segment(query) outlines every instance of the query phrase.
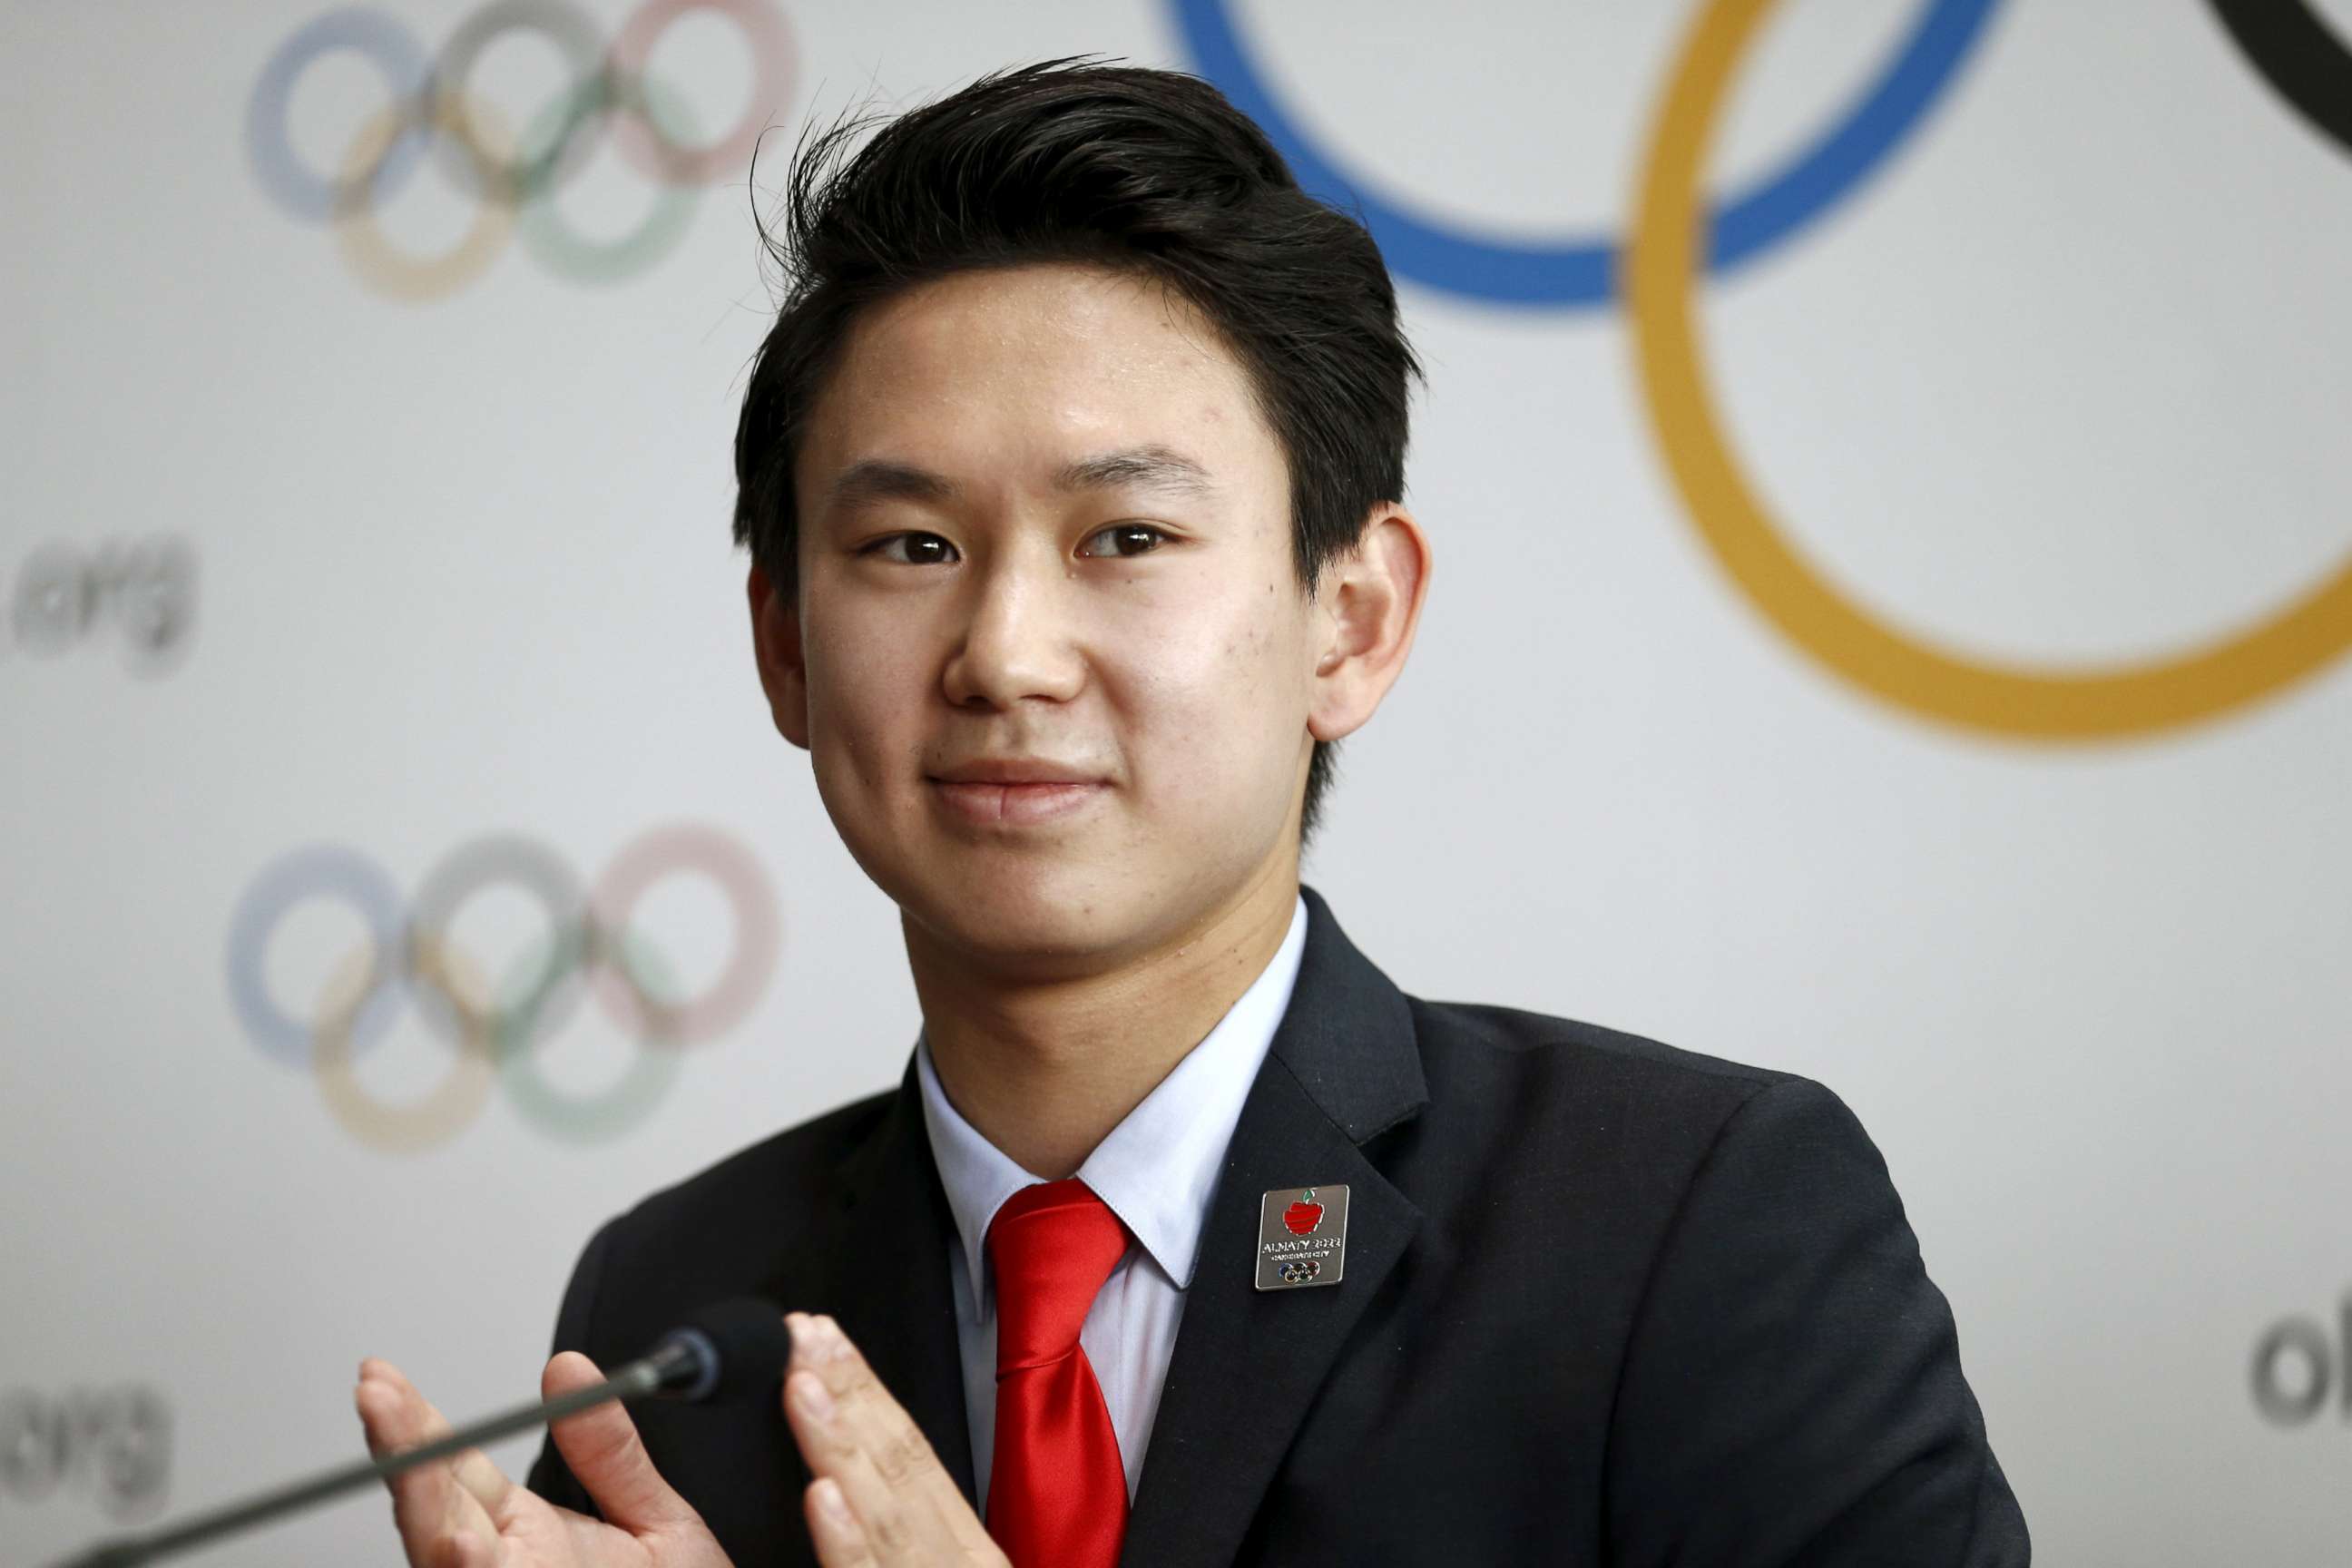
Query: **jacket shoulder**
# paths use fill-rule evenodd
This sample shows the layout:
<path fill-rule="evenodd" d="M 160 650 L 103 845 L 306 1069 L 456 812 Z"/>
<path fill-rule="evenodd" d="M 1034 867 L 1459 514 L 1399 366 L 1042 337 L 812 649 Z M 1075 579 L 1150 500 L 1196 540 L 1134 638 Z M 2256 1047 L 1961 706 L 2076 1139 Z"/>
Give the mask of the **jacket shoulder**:
<path fill-rule="evenodd" d="M 648 1235 L 710 1236 L 726 1234 L 749 1223 L 772 1226 L 811 1213 L 842 1162 L 872 1133 L 899 1092 L 894 1088 L 849 1103 L 746 1146 L 696 1173 L 646 1195 L 609 1224 L 618 1239 Z"/>
<path fill-rule="evenodd" d="M 1643 1036 L 1580 1020 L 1506 1006 L 1409 999 L 1428 1100 L 1418 1140 L 1433 1149 L 1482 1150 L 1476 1160 L 1500 1176 L 1515 1157 L 1555 1178 L 1633 1185 L 1646 1201 L 1672 1207 L 1723 1139 L 1736 1134 L 1774 1142 L 1798 1134 L 1784 1113 L 1818 1106 L 1834 1120 L 1852 1116 L 1835 1092 L 1808 1077 L 1667 1045 Z"/>
<path fill-rule="evenodd" d="M 1735 1107 L 1763 1089 L 1799 1080 L 1799 1075 L 1674 1047 L 1646 1037 L 1570 1018 L 1507 1006 L 1408 998 L 1421 1050 L 1433 1071 L 1507 1077 L 1520 1081 L 1608 1082 L 1682 1100 Z"/>

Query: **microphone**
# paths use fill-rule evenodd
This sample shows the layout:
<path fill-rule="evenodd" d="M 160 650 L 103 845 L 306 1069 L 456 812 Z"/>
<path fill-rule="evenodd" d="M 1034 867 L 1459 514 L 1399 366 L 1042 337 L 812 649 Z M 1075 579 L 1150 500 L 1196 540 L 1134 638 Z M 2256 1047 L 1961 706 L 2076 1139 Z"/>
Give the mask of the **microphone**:
<path fill-rule="evenodd" d="M 494 1415 L 426 1444 L 338 1468 L 211 1511 L 167 1530 L 103 1542 L 59 1568 L 131 1568 L 236 1534 L 350 1490 L 524 1429 L 553 1422 L 604 1403 L 660 1397 L 689 1402 L 736 1402 L 760 1396 L 777 1397 L 792 1342 L 780 1309 L 763 1300 L 737 1298 L 706 1306 L 663 1336 L 644 1357 L 622 1366 L 601 1384 Z"/>

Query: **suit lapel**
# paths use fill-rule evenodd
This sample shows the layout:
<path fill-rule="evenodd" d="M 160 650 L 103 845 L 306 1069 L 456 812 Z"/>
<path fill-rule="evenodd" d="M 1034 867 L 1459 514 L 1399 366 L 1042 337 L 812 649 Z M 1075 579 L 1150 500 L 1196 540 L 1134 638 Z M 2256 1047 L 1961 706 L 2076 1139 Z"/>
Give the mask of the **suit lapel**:
<path fill-rule="evenodd" d="M 866 1358 L 881 1382 L 911 1415 L 969 1500 L 975 1492 L 959 1334 L 949 1272 L 952 1219 L 925 1133 L 915 1071 L 911 1060 L 898 1094 L 869 1137 L 840 1166 L 838 1234 L 821 1255 L 835 1261 L 833 1313 Z"/>
<path fill-rule="evenodd" d="M 1315 1394 L 1367 1305 L 1403 1254 L 1422 1215 L 1360 1152 L 1362 1142 L 1416 1114 L 1428 1100 L 1408 1007 L 1401 993 L 1346 940 L 1319 896 L 1307 889 L 1309 931 L 1293 997 L 1244 1107 L 1210 1210 L 1145 1461 L 1121 1563 L 1128 1568 L 1202 1568 L 1231 1563 Z M 1350 1191 L 1344 1279 L 1335 1286 L 1260 1293 L 1254 1285 L 1261 1194 L 1271 1188 L 1346 1184 Z"/>

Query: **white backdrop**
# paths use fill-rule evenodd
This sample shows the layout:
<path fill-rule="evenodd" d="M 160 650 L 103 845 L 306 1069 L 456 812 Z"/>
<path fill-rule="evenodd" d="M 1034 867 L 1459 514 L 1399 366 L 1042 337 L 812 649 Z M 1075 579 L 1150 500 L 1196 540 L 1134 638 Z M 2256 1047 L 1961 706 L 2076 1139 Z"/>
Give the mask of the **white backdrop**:
<path fill-rule="evenodd" d="M 735 408 L 771 309 L 740 159 L 665 194 L 611 136 L 512 215 L 440 146 L 335 228 L 301 215 L 287 171 L 335 169 L 392 99 L 381 69 L 348 48 L 318 55 L 266 115 L 270 61 L 320 13 L 304 0 L 5 0 L 0 273 L 0 667 L 6 900 L 0 910 L 0 1561 L 26 1563 L 357 1451 L 348 1392 L 362 1354 L 393 1356 L 459 1415 L 529 1394 L 574 1253 L 602 1217 L 746 1142 L 896 1079 L 917 1026 L 890 907 L 856 871 L 758 698 L 728 526 Z M 2115 733 L 2014 733 L 1998 700 L 1956 722 L 1809 647 L 1706 543 L 1710 503 L 1674 478 L 1691 427 L 1652 408 L 1633 310 L 1571 252 L 1633 229 L 1685 41 L 1730 19 L 1696 2 L 1448 8 L 1332 0 L 919 5 L 759 0 L 784 42 L 768 74 L 734 21 L 693 9 L 654 37 L 649 69 L 704 134 L 764 111 L 760 186 L 773 190 L 793 128 L 867 98 L 909 104 L 1001 64 L 1094 50 L 1254 79 L 1299 137 L 1375 207 L 1430 374 L 1409 476 L 1439 563 L 1415 666 L 1344 765 L 1309 871 L 1358 942 L 1411 991 L 1554 1010 L 1826 1080 L 1881 1144 L 1959 1324 L 1964 1363 L 2046 1561 L 2129 1564 L 2337 1561 L 2352 1539 L 2352 609 L 2319 601 L 2303 629 L 2301 672 Z M 1915 63 L 1748 255 L 1694 284 L 1706 377 L 1727 440 L 1801 558 L 1876 619 L 1978 662 L 2068 675 L 2158 660 L 2256 627 L 2344 572 L 2352 535 L 2341 427 L 2352 397 L 2352 145 L 2281 95 L 2206 6 L 2185 0 L 1789 0 L 1735 63 L 1704 178 L 1737 197 L 1834 133 L 1906 48 Z M 687 1049 L 639 1047 L 628 1007 L 559 986 L 532 1087 L 457 1076 L 425 988 L 361 1007 L 352 1047 L 318 1037 L 368 931 L 357 906 L 297 893 L 367 878 L 400 912 L 495 836 L 580 889 L 628 873 L 641 839 L 683 822 L 733 844 L 723 861 L 781 920 L 744 954 L 747 1010 Z M 736 940 L 719 888 L 688 873 L 646 889 L 622 945 L 682 991 L 722 981 Z M 254 1565 L 397 1561 L 383 1500 L 368 1497 L 199 1559 Z M 545 916 L 519 885 L 466 900 L 449 936 L 487 984 L 544 957 Z M 469 90 L 516 128 L 568 90 L 564 58 L 544 37 L 491 38 Z M 550 227 L 613 242 L 653 211 L 669 249 L 583 279 Z M 386 0 L 384 34 L 428 59 L 480 6 Z M 395 291 L 392 261 L 480 242 L 469 276 Z M 562 1110 L 658 1054 L 674 1079 L 625 1089 L 614 1126 Z M 1464 257 L 1509 242 L 1544 300 L 1508 300 Z M 596 43 L 632 37 L 622 0 L 597 0 Z M 2352 0 L 2313 7 L 2342 54 Z M 377 1104 L 424 1146 L 393 1150 Z"/>

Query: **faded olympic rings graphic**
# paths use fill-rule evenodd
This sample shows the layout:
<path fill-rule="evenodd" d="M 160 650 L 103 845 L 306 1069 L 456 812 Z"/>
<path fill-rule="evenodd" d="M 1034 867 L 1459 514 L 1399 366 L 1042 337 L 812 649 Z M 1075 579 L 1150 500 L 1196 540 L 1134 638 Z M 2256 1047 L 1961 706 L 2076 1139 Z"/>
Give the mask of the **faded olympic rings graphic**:
<path fill-rule="evenodd" d="M 1704 220 L 1697 181 L 1730 83 L 1774 0 L 1712 0 L 1688 37 L 1662 104 L 1642 177 L 1627 277 L 1638 363 L 1651 418 L 1678 488 L 1706 543 L 1753 603 L 1799 647 L 1857 686 L 1920 714 L 1988 732 L 2047 739 L 2089 739 L 2155 731 L 2222 712 L 2315 672 L 2352 647 L 2352 558 L 2315 586 L 2252 626 L 2181 655 L 2099 670 L 2057 670 L 1976 660 L 1935 647 L 1879 619 L 1844 596 L 1791 548 L 1731 451 L 1707 384 L 1693 309 Z"/>
<path fill-rule="evenodd" d="M 348 263 L 374 289 L 414 301 L 443 296 L 468 283 L 493 261 L 513 232 L 549 270 L 579 282 L 617 282 L 648 270 L 684 237 L 697 186 L 712 182 L 746 160 L 773 114 L 792 98 L 794 55 L 783 17 L 769 0 L 646 0 L 604 48 L 593 23 L 572 0 L 490 0 L 457 28 L 431 60 L 404 24 L 381 10 L 357 6 L 322 14 L 289 35 L 265 64 L 247 108 L 246 142 L 257 181 L 281 208 L 299 220 L 333 226 Z M 668 26 L 692 9 L 713 9 L 733 21 L 751 48 L 754 78 L 750 107 L 727 132 L 705 142 L 686 96 L 651 79 L 645 68 Z M 310 168 L 292 149 L 287 122 L 296 84 L 313 61 L 336 49 L 354 50 L 377 68 L 388 87 L 388 103 L 364 123 L 331 176 Z M 572 85 L 531 117 L 520 137 L 467 89 L 476 65 L 494 39 L 518 30 L 548 38 L 571 65 Z M 637 226 L 614 241 L 589 240 L 564 222 L 554 200 L 558 185 L 584 164 L 608 121 L 618 153 L 656 183 L 656 193 Z M 401 252 L 384 235 L 374 216 L 435 148 L 446 171 L 480 205 L 474 226 L 448 251 L 431 257 Z"/>
<path fill-rule="evenodd" d="M 1447 292 L 1504 304 L 1593 308 L 1612 301 L 1618 288 L 1619 247 L 1611 238 L 1530 244 L 1451 229 L 1406 208 L 1341 169 L 1284 107 L 1238 36 L 1226 0 L 1175 0 L 1175 19 L 1199 70 L 1265 131 L 1308 192 L 1362 216 L 1392 271 Z M 1708 215 L 1708 268 L 1725 272 L 1761 255 L 1795 235 L 1853 192 L 1916 129 L 1950 85 L 1984 31 L 1996 0 L 1924 0 L 1914 26 L 1885 68 L 1817 138 L 1755 184 L 1727 198 Z"/>
<path fill-rule="evenodd" d="M 647 831 L 625 847 L 584 893 L 570 866 L 543 843 L 518 835 L 488 835 L 459 846 L 436 865 L 405 902 L 385 870 L 361 852 L 332 844 L 299 847 L 267 867 L 242 895 L 230 920 L 226 964 L 232 1005 L 257 1047 L 286 1065 L 312 1069 L 331 1113 L 359 1140 L 385 1152 L 412 1152 L 446 1142 L 477 1116 L 498 1081 L 522 1117 L 551 1134 L 573 1142 L 602 1142 L 625 1133 L 653 1110 L 679 1071 L 678 1047 L 711 1039 L 744 1018 L 766 988 L 780 943 L 781 920 L 773 892 L 752 856 L 730 837 L 709 826 L 676 825 Z M 732 913 L 733 946 L 728 963 L 699 996 L 681 996 L 676 974 L 629 921 L 638 900 L 656 882 L 688 872 L 706 878 L 724 894 Z M 337 966 L 307 1019 L 280 1006 L 265 974 L 269 945 L 282 919 L 312 899 L 338 900 L 361 914 L 369 940 Z M 590 991 L 616 1025 L 638 1037 L 640 1052 L 617 1081 L 591 1095 L 567 1094 L 546 1080 L 536 1053 L 573 1017 Z M 454 1051 L 447 1075 L 419 1102 L 386 1105 L 359 1084 L 353 1062 L 392 1030 L 405 998 Z M 478 893 L 500 885 L 520 889 L 546 910 L 547 931 L 495 982 L 448 939 L 459 910 Z"/>

